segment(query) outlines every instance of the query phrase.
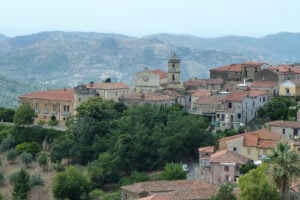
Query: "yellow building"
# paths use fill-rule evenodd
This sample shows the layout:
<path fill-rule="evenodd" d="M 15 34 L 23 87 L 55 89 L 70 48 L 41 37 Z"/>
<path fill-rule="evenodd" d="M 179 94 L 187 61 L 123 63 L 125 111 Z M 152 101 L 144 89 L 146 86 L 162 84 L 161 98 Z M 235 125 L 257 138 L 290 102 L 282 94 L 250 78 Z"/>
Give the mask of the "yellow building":
<path fill-rule="evenodd" d="M 285 80 L 287 81 L 283 81 L 279 86 L 279 95 L 282 96 L 300 96 L 300 80 Z"/>
<path fill-rule="evenodd" d="M 23 95 L 19 97 L 21 104 L 27 104 L 31 106 L 35 111 L 37 115 L 35 122 L 39 120 L 49 121 L 52 120 L 57 120 L 60 124 L 64 124 L 67 119 L 74 114 L 74 90 L 65 88 L 63 89 L 43 91 Z"/>
<path fill-rule="evenodd" d="M 259 130 L 258 130 L 246 133 L 228 137 L 223 138 L 219 140 L 219 148 L 220 150 L 227 149 L 229 150 L 237 153 L 254 161 L 259 160 L 260 160 L 271 154 L 273 149 L 276 147 L 276 143 L 282 139 L 282 135 L 269 131 L 265 129 L 261 129 Z"/>

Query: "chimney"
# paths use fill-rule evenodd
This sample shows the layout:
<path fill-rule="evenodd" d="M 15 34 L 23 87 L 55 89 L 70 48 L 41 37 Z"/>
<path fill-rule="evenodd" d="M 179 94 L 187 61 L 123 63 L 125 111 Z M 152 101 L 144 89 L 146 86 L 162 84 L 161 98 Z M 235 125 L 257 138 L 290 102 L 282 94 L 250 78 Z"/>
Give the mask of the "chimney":
<path fill-rule="evenodd" d="M 94 81 L 91 81 L 90 84 L 91 88 L 94 84 Z"/>

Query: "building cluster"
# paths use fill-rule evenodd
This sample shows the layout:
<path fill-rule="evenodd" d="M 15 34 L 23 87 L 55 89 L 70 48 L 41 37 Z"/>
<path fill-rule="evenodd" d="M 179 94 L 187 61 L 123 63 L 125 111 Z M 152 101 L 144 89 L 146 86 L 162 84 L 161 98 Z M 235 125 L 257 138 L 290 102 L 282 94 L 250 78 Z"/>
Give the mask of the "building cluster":
<path fill-rule="evenodd" d="M 290 65 L 270 66 L 266 63 L 260 62 L 246 62 L 210 69 L 210 79 L 203 79 L 193 78 L 181 83 L 181 62 L 175 53 L 168 61 L 167 73 L 159 69 L 151 70 L 146 68 L 141 71 L 136 73 L 134 79 L 134 85 L 130 87 L 124 83 L 119 82 L 99 83 L 92 82 L 85 84 L 79 85 L 72 89 L 64 89 L 48 91 L 43 91 L 35 93 L 22 95 L 19 102 L 30 104 L 37 114 L 37 119 L 48 120 L 58 120 L 61 124 L 71 116 L 76 114 L 76 109 L 81 102 L 93 96 L 100 96 L 105 99 L 111 99 L 117 101 L 121 101 L 130 106 L 138 105 L 147 103 L 166 106 L 168 105 L 181 104 L 186 110 L 192 114 L 198 114 L 210 117 L 213 130 L 237 129 L 241 126 L 246 125 L 257 116 L 257 110 L 267 102 L 271 98 L 278 95 L 295 97 L 300 95 L 300 66 L 294 65 Z"/>
<path fill-rule="evenodd" d="M 189 113 L 205 116 L 211 120 L 211 131 L 237 129 L 242 126 L 246 125 L 256 117 L 258 109 L 275 96 L 287 96 L 295 98 L 300 96 L 300 65 L 287 65 L 271 66 L 263 62 L 244 62 L 210 69 L 210 79 L 203 79 L 193 78 L 181 83 L 181 62 L 175 53 L 168 61 L 167 73 L 159 69 L 153 70 L 146 68 L 135 74 L 133 87 L 120 82 L 104 82 L 98 83 L 92 82 L 76 86 L 72 89 L 63 89 L 39 92 L 20 96 L 20 103 L 29 104 L 35 111 L 37 115 L 37 120 L 57 120 L 63 125 L 68 118 L 76 114 L 76 109 L 81 103 L 91 97 L 100 96 L 104 99 L 108 99 L 123 102 L 128 106 L 140 105 L 146 103 L 163 106 L 178 104 L 182 105 Z M 300 151 L 300 144 L 298 140 L 300 135 L 300 112 L 297 121 L 275 121 L 266 123 L 266 128 L 219 139 L 218 150 L 214 147 L 199 147 L 199 180 L 167 181 L 162 181 L 139 183 L 129 186 L 122 187 L 122 200 L 138 199 L 142 200 L 151 199 L 207 199 L 217 191 L 217 186 L 227 182 L 236 182 L 240 175 L 239 169 L 241 165 L 251 162 L 259 163 L 270 155 L 279 140 L 288 141 L 296 151 Z"/>

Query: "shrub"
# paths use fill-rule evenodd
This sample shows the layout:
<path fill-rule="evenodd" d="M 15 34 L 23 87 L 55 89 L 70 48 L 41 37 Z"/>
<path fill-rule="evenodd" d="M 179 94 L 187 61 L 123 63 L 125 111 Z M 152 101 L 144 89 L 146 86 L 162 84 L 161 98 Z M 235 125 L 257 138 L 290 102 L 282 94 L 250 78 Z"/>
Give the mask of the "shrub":
<path fill-rule="evenodd" d="M 0 172 L 0 184 L 1 186 L 4 182 L 4 174 L 1 170 Z"/>
<path fill-rule="evenodd" d="M 15 184 L 18 177 L 19 172 L 16 172 L 12 174 L 8 177 L 10 185 L 14 185 Z"/>
<path fill-rule="evenodd" d="M 41 175 L 39 174 L 34 174 L 30 176 L 29 184 L 31 188 L 35 186 L 44 186 L 44 181 Z"/>
<path fill-rule="evenodd" d="M 6 157 L 7 159 L 10 163 L 11 164 L 14 162 L 17 156 L 17 154 L 16 150 L 12 149 L 6 152 Z"/>
<path fill-rule="evenodd" d="M 42 126 L 46 124 L 46 121 L 42 119 L 39 119 L 37 122 L 38 125 Z"/>
<path fill-rule="evenodd" d="M 36 142 L 29 142 L 31 143 L 23 142 L 25 143 L 18 144 L 16 147 L 17 153 L 20 154 L 23 152 L 31 153 L 34 157 L 35 157 L 37 153 L 39 153 L 41 150 L 41 146 Z"/>
<path fill-rule="evenodd" d="M 51 120 L 46 123 L 50 126 L 54 126 L 58 125 L 58 121 L 56 120 Z"/>
<path fill-rule="evenodd" d="M 48 154 L 45 152 L 41 152 L 38 157 L 37 160 L 39 164 L 45 172 L 46 169 L 47 171 L 49 159 L 48 157 Z"/>
<path fill-rule="evenodd" d="M 24 151 L 21 155 L 21 159 L 23 163 L 24 163 L 27 168 L 28 166 L 32 161 L 32 159 L 33 157 L 31 153 L 28 153 Z"/>
<path fill-rule="evenodd" d="M 1 142 L 0 147 L 0 151 L 4 152 L 5 151 L 10 150 L 8 149 L 12 148 L 15 143 L 14 137 L 10 134 L 8 134 L 5 139 Z"/>
<path fill-rule="evenodd" d="M 163 172 L 160 175 L 160 179 L 163 180 L 174 180 L 185 179 L 186 177 L 186 172 L 184 172 L 181 165 L 176 163 L 167 163 L 165 167 Z"/>
<path fill-rule="evenodd" d="M 54 168 L 56 171 L 57 172 L 61 172 L 65 170 L 64 166 L 62 166 L 64 165 L 60 163 L 56 163 L 54 166 Z"/>

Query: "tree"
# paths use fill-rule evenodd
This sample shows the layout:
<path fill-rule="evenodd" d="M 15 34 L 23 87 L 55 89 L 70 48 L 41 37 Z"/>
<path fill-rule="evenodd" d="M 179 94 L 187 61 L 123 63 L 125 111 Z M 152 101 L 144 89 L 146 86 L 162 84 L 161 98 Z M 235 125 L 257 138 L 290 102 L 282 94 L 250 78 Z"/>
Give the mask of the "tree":
<path fill-rule="evenodd" d="M 17 154 L 16 150 L 12 149 L 6 152 L 6 157 L 7 159 L 10 163 L 11 164 L 14 162 L 17 156 Z"/>
<path fill-rule="evenodd" d="M 161 173 L 160 178 L 162 180 L 173 180 L 186 179 L 186 172 L 184 172 L 181 165 L 176 163 L 167 163 L 165 167 L 163 172 Z"/>
<path fill-rule="evenodd" d="M 39 164 L 45 172 L 46 169 L 47 171 L 49 159 L 48 158 L 48 154 L 45 152 L 41 152 L 38 157 L 37 160 Z"/>
<path fill-rule="evenodd" d="M 28 104 L 22 104 L 16 111 L 14 115 L 14 120 L 13 120 L 16 126 L 19 126 L 30 125 L 34 122 L 35 112 Z"/>
<path fill-rule="evenodd" d="M 54 197 L 60 199 L 81 200 L 88 199 L 89 187 L 88 189 L 89 182 L 87 177 L 73 167 L 69 167 L 65 172 L 61 172 L 57 174 L 54 178 L 53 191 Z"/>
<path fill-rule="evenodd" d="M 268 177 L 268 167 L 265 163 L 257 168 L 251 170 L 246 174 L 242 176 L 239 178 L 238 185 L 241 191 L 240 194 L 240 199 L 243 200 L 256 200 L 260 199 L 269 200 L 279 200 L 279 194 L 277 191 L 275 186 L 270 181 Z"/>
<path fill-rule="evenodd" d="M 24 163 L 27 168 L 28 166 L 32 161 L 32 159 L 33 157 L 31 153 L 23 152 L 21 155 L 21 159 L 23 163 Z"/>
<path fill-rule="evenodd" d="M 15 183 L 13 185 L 13 195 L 12 193 L 13 200 L 22 200 L 27 199 L 27 194 L 30 189 L 29 182 L 29 174 L 23 169 L 21 169 L 18 174 Z"/>
<path fill-rule="evenodd" d="M 236 186 L 232 183 L 226 183 L 228 184 L 224 184 L 220 186 L 219 191 L 216 195 L 214 195 L 209 199 L 212 200 L 236 200 L 236 198 L 233 193 L 232 195 L 233 190 L 235 187 Z"/>
<path fill-rule="evenodd" d="M 15 110 L 8 108 L 4 108 L 0 107 L 0 121 L 9 122 L 13 122 L 13 115 L 15 114 Z"/>
<path fill-rule="evenodd" d="M 291 186 L 291 179 L 294 177 L 299 177 L 300 175 L 300 158 L 298 154 L 293 150 L 290 149 L 290 145 L 286 143 L 280 142 L 278 142 L 276 147 L 273 151 L 273 153 L 270 157 L 270 160 L 268 161 L 269 165 L 269 173 L 270 173 L 277 188 L 280 192 L 281 200 L 288 199 L 290 186 Z"/>
<path fill-rule="evenodd" d="M 295 118 L 296 116 L 297 109 L 293 110 L 289 109 L 292 107 L 296 105 L 290 98 L 286 97 L 277 97 L 268 102 L 262 107 L 258 109 L 258 114 L 260 118 L 263 122 L 266 122 L 266 119 L 271 120 L 286 120 L 290 118 Z"/>

